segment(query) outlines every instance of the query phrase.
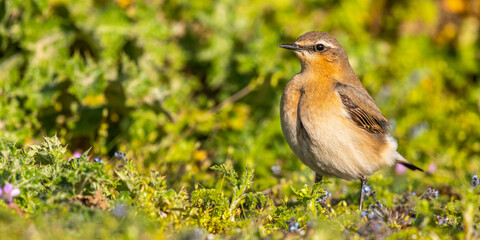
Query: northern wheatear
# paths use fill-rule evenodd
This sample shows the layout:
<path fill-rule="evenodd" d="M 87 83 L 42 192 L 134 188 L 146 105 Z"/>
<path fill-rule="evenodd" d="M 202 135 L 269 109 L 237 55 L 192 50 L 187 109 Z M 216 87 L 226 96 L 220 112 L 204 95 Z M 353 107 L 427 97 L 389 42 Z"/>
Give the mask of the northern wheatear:
<path fill-rule="evenodd" d="M 315 172 L 315 182 L 320 182 L 323 176 L 333 176 L 348 180 L 361 180 L 360 209 L 362 209 L 364 194 L 363 188 L 369 175 L 384 167 L 399 163 L 413 170 L 423 170 L 412 164 L 398 153 L 396 140 L 389 135 L 389 124 L 350 66 L 346 52 L 334 37 L 325 32 L 313 31 L 300 36 L 294 44 L 282 44 L 278 46 L 294 51 L 301 63 L 301 71 L 288 82 L 281 99 L 281 125 L 285 139 L 298 158 Z"/>

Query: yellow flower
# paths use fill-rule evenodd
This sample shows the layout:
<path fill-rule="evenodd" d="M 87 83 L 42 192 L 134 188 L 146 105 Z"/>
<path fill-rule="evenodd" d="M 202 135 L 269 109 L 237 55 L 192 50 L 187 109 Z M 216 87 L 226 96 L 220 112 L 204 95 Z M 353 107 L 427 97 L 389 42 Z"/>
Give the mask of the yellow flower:
<path fill-rule="evenodd" d="M 207 152 L 204 150 L 198 150 L 193 153 L 193 158 L 198 161 L 204 160 L 207 156 Z"/>
<path fill-rule="evenodd" d="M 133 0 L 116 0 L 116 1 L 120 7 L 125 8 L 126 8 L 132 4 Z"/>

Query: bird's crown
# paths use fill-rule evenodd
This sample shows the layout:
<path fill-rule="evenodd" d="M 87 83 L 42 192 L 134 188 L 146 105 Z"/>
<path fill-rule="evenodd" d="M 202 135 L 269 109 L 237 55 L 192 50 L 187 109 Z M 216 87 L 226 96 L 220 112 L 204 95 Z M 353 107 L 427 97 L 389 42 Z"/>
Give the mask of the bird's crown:
<path fill-rule="evenodd" d="M 325 48 L 341 48 L 340 44 L 338 42 L 334 37 L 329 34 L 325 32 L 317 31 L 312 31 L 306 33 L 302 35 L 296 40 L 295 44 L 302 48 L 315 47 L 320 48 L 316 46 L 322 44 Z"/>

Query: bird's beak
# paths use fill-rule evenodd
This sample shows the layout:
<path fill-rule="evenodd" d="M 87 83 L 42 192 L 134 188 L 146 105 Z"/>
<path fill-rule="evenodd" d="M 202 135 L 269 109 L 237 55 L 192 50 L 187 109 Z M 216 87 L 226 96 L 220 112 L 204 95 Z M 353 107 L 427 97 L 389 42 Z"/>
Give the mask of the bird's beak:
<path fill-rule="evenodd" d="M 280 44 L 279 47 L 284 48 L 289 50 L 298 51 L 302 49 L 301 47 L 295 44 Z"/>

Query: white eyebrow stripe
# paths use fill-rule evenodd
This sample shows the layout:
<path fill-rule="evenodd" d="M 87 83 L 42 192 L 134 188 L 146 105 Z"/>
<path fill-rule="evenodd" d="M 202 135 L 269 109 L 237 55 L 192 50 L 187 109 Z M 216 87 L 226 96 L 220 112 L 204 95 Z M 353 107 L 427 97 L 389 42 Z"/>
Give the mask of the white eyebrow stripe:
<path fill-rule="evenodd" d="M 336 48 L 333 44 L 329 42 L 322 39 L 323 40 L 320 40 L 315 42 L 315 45 L 320 44 L 322 44 L 326 46 L 327 47 L 332 48 Z"/>

